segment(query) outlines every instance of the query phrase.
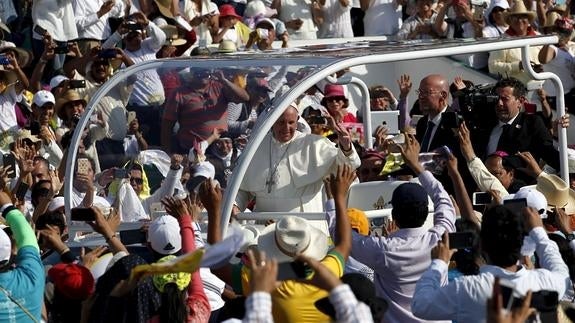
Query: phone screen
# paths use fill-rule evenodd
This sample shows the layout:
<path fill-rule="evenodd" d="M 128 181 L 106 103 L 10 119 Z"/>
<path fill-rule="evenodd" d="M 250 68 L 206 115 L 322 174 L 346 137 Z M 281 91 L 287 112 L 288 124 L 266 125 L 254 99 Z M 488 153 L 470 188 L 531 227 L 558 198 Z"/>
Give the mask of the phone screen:
<path fill-rule="evenodd" d="M 473 247 L 474 236 L 473 233 L 469 232 L 455 232 L 453 233 L 449 233 L 449 243 L 450 249 L 465 249 Z"/>
<path fill-rule="evenodd" d="M 20 182 L 15 194 L 18 200 L 22 201 L 24 200 L 29 188 L 29 185 L 23 182 Z"/>
<path fill-rule="evenodd" d="M 134 244 L 145 243 L 147 242 L 146 232 L 141 230 L 142 229 L 134 229 L 136 230 L 131 230 L 121 231 L 120 234 L 120 240 L 121 240 L 123 244 L 128 245 Z"/>
<path fill-rule="evenodd" d="M 74 221 L 95 221 L 96 216 L 94 210 L 90 208 L 73 208 L 71 211 L 71 220 Z"/>
<path fill-rule="evenodd" d="M 492 195 L 488 192 L 474 192 L 473 195 L 473 204 L 476 205 L 487 205 L 491 203 L 492 201 Z"/>
<path fill-rule="evenodd" d="M 306 277 L 308 273 L 311 269 L 302 262 L 287 262 L 278 264 L 278 271 L 277 280 L 282 281 L 287 280 L 298 279 L 302 279 Z"/>
<path fill-rule="evenodd" d="M 15 157 L 12 153 L 8 153 L 3 155 L 3 167 L 6 168 L 10 168 L 11 172 L 7 174 L 9 178 L 15 178 L 16 176 L 16 162 Z"/>
<path fill-rule="evenodd" d="M 504 200 L 503 205 L 510 210 L 516 214 L 522 215 L 523 210 L 526 206 L 527 208 L 527 200 L 523 198 L 524 199 L 518 199 Z"/>

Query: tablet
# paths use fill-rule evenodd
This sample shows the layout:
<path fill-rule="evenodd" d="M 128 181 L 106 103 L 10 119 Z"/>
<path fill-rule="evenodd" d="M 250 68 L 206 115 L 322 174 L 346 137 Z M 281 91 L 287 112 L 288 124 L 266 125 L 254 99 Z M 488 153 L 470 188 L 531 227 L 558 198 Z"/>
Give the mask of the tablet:
<path fill-rule="evenodd" d="M 388 129 L 388 134 L 399 134 L 399 111 L 371 111 L 371 129 L 374 133 L 378 126 L 383 125 Z"/>

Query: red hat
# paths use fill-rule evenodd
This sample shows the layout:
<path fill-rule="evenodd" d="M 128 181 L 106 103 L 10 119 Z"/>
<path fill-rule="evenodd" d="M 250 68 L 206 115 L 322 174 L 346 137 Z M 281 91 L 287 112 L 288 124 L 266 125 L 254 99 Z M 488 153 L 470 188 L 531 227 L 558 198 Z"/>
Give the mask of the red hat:
<path fill-rule="evenodd" d="M 325 98 L 334 97 L 345 97 L 344 89 L 342 85 L 336 84 L 326 84 L 324 90 L 324 96 Z"/>
<path fill-rule="evenodd" d="M 88 268 L 75 264 L 58 263 L 48 271 L 48 277 L 53 283 L 56 290 L 70 299 L 83 300 L 87 299 L 94 291 L 95 287 L 95 280 Z"/>
<path fill-rule="evenodd" d="M 219 16 L 221 17 L 225 17 L 232 16 L 238 19 L 242 19 L 242 17 L 237 14 L 234 7 L 232 5 L 228 4 L 224 4 L 219 7 L 219 12 L 220 12 Z"/>

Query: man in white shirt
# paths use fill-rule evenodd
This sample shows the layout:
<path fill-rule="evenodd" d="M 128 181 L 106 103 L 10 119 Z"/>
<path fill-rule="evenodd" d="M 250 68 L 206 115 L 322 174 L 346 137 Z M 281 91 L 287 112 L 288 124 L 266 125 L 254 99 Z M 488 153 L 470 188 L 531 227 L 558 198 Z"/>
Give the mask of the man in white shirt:
<path fill-rule="evenodd" d="M 492 293 L 492 287 L 496 276 L 514 285 L 515 293 L 523 296 L 530 290 L 534 292 L 545 290 L 556 291 L 560 300 L 570 284 L 569 271 L 562 259 L 556 244 L 549 239 L 537 210 L 529 207 L 523 209 L 522 214 L 515 213 L 503 206 L 497 206 L 487 210 L 483 216 L 480 236 L 482 251 L 485 252 L 488 265 L 481 266 L 479 275 L 462 277 L 447 284 L 448 264 L 452 254 L 449 248 L 449 237 L 445 234 L 431 254 L 434 259 L 431 265 L 417 283 L 411 306 L 413 314 L 422 319 L 431 319 L 456 320 L 460 322 L 484 322 L 486 318 L 485 306 Z M 536 244 L 536 251 L 541 268 L 530 270 L 519 264 L 525 231 L 529 232 L 529 236 Z"/>
<path fill-rule="evenodd" d="M 112 32 L 108 23 L 108 18 L 118 18 L 124 16 L 125 5 L 125 1 L 103 0 L 93 0 L 89 1 L 83 0 L 74 0 L 73 5 L 76 26 L 78 31 L 78 38 L 77 42 L 82 54 L 87 55 L 92 47 L 98 46 L 101 42 L 109 37 Z"/>

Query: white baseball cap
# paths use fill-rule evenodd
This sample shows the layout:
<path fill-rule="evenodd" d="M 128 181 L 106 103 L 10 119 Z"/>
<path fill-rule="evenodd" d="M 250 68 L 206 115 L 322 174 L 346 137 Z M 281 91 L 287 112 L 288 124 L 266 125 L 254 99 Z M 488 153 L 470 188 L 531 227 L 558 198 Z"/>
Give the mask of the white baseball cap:
<path fill-rule="evenodd" d="M 63 75 L 56 75 L 50 80 L 50 84 L 49 85 L 51 89 L 53 89 L 57 87 L 64 81 L 68 80 L 70 79 Z"/>
<path fill-rule="evenodd" d="M 510 194 L 504 197 L 504 200 L 526 199 L 527 205 L 528 206 L 535 209 L 540 214 L 542 219 L 548 218 L 546 212 L 548 205 L 547 200 L 544 195 L 533 187 L 522 187 L 518 192 L 514 194 Z"/>
<path fill-rule="evenodd" d="M 36 92 L 33 97 L 33 104 L 37 105 L 39 107 L 43 107 L 45 104 L 50 103 L 55 104 L 55 98 L 53 94 L 49 91 L 43 90 Z"/>
<path fill-rule="evenodd" d="M 148 231 L 148 241 L 150 244 L 152 249 L 156 252 L 163 255 L 169 255 L 178 252 L 181 248 L 181 242 L 180 227 L 178 221 L 173 217 L 169 215 L 163 215 L 151 222 Z"/>

